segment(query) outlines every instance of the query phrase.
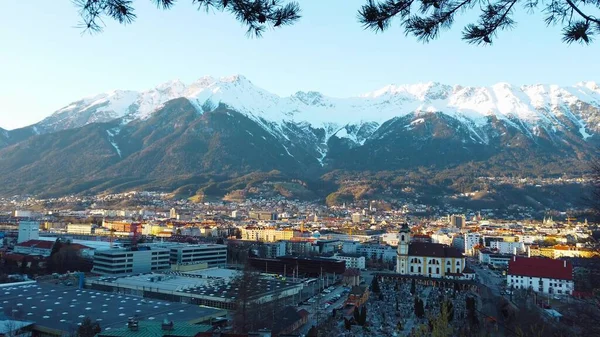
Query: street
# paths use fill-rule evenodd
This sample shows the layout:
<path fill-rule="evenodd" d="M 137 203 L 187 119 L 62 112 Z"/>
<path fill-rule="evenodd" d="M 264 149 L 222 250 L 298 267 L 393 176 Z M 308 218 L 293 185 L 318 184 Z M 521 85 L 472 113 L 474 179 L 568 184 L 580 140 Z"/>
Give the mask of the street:
<path fill-rule="evenodd" d="M 331 316 L 334 308 L 338 308 L 343 305 L 347 297 L 341 293 L 347 289 L 339 285 L 328 294 L 321 293 L 312 298 L 318 299 L 315 303 L 300 306 L 298 309 L 305 309 L 310 313 L 307 324 L 306 324 L 296 332 L 301 335 L 306 335 L 312 326 L 317 326 L 317 321 L 322 322 Z M 325 303 L 331 300 L 338 295 L 342 297 L 335 301 L 325 309 L 324 308 Z"/>

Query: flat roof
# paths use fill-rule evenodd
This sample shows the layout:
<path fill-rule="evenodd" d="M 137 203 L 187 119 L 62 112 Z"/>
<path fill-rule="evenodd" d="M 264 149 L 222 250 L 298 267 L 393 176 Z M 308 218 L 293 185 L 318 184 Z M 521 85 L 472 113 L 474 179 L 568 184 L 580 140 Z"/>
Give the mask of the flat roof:
<path fill-rule="evenodd" d="M 128 287 L 134 289 L 140 289 L 144 288 L 158 292 L 178 292 L 182 294 L 189 294 L 190 297 L 196 297 L 211 298 L 215 300 L 230 301 L 236 298 L 239 289 L 234 287 L 231 283 L 231 278 L 235 277 L 238 271 L 225 269 L 208 269 L 204 275 L 200 270 L 197 275 L 186 275 L 187 273 L 172 272 L 166 273 L 148 273 L 126 276 L 108 276 L 93 278 L 86 280 L 91 283 L 124 287 Z M 273 278 L 265 277 L 261 277 L 258 281 L 256 287 L 252 289 L 252 296 L 260 296 L 269 293 L 297 287 L 303 287 L 303 283 L 285 281 Z M 224 277 L 220 277 L 218 273 L 222 273 Z M 149 280 L 153 278 L 153 283 Z"/>
<path fill-rule="evenodd" d="M 16 310 L 23 320 L 34 321 L 37 326 L 64 331 L 72 331 L 82 320 L 86 316 L 99 322 L 103 330 L 125 326 L 129 317 L 137 316 L 139 320 L 159 321 L 165 318 L 178 321 L 196 322 L 225 312 L 221 309 L 149 299 L 128 295 L 85 289 L 79 289 L 73 286 L 65 286 L 38 282 L 29 284 L 0 287 L 0 308 Z"/>

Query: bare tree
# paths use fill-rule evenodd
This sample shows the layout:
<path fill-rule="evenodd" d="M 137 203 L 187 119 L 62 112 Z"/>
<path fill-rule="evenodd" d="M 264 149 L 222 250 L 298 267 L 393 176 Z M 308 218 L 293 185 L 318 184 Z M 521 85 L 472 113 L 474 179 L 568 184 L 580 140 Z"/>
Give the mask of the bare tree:
<path fill-rule="evenodd" d="M 252 268 L 247 264 L 245 268 L 231 282 L 232 288 L 236 289 L 237 293 L 235 301 L 235 310 L 233 318 L 233 324 L 235 332 L 245 333 L 254 329 L 258 321 L 261 310 L 258 309 L 256 300 L 255 299 L 256 291 L 258 291 L 258 284 L 260 277 L 260 273 Z"/>
<path fill-rule="evenodd" d="M 442 31 L 451 29 L 457 16 L 469 12 L 478 12 L 478 21 L 467 24 L 463 30 L 463 40 L 473 44 L 490 44 L 500 31 L 513 28 L 516 24 L 513 18 L 516 12 L 520 10 L 529 13 L 542 12 L 547 26 L 558 25 L 562 27 L 563 41 L 569 44 L 575 42 L 590 44 L 595 34 L 600 34 L 600 18 L 594 15 L 600 8 L 600 0 L 497 0 L 483 1 L 477 0 L 365 0 L 366 2 L 358 11 L 358 21 L 367 29 L 378 31 L 388 30 L 395 18 L 403 29 L 406 35 L 411 35 L 424 43 L 438 38 Z M 247 35 L 260 37 L 268 28 L 275 28 L 296 23 L 300 18 L 300 7 L 297 2 L 277 0 L 190 0 L 201 10 L 226 12 L 232 15 L 247 28 Z M 101 31 L 104 25 L 103 18 L 107 17 L 123 24 L 132 23 L 136 18 L 132 0 L 73 0 L 80 13 L 83 28 L 94 32 Z M 159 9 L 171 9 L 176 0 L 151 0 Z"/>

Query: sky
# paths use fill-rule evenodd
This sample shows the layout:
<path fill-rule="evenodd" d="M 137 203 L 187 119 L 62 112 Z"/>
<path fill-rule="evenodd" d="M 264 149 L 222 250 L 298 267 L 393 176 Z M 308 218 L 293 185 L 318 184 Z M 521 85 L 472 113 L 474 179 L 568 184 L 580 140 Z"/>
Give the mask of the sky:
<path fill-rule="evenodd" d="M 357 20 L 357 11 L 366 0 L 301 0 L 302 18 L 296 25 L 266 32 L 262 38 L 247 38 L 244 27 L 228 14 L 197 11 L 190 0 L 178 0 L 172 10 L 160 11 L 149 1 L 135 1 L 137 20 L 132 24 L 124 26 L 107 19 L 103 33 L 89 35 L 77 26 L 79 22 L 77 10 L 69 0 L 51 1 L 3 1 L 0 16 L 0 127 L 11 129 L 32 124 L 50 115 L 55 111 L 81 98 L 116 89 L 145 90 L 176 78 L 188 83 L 206 75 L 221 77 L 240 73 L 260 87 L 283 96 L 300 91 L 319 91 L 326 95 L 340 97 L 353 96 L 378 89 L 389 84 L 408 84 L 433 81 L 442 83 L 478 86 L 506 82 L 517 85 L 537 83 L 571 85 L 581 81 L 600 81 L 600 68 L 598 60 L 600 41 L 591 46 L 567 45 L 561 43 L 560 27 L 546 27 L 541 16 L 522 13 L 516 16 L 517 26 L 513 30 L 501 32 L 492 46 L 483 47 L 470 45 L 460 39 L 462 26 L 476 20 L 476 12 L 468 13 L 456 20 L 454 27 L 435 41 L 425 44 L 405 35 L 397 23 L 382 34 L 364 30 Z"/>

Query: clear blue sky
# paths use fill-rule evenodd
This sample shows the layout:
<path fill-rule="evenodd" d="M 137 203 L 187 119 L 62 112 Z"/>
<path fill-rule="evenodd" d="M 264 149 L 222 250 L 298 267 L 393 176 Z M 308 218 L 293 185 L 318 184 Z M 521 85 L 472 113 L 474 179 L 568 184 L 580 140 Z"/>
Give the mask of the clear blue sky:
<path fill-rule="evenodd" d="M 331 96 L 350 96 L 373 90 L 391 83 L 410 83 L 436 81 L 449 84 L 488 85 L 501 81 L 515 84 L 538 83 L 552 83 L 570 85 L 583 80 L 600 80 L 600 41 L 590 47 L 561 44 L 560 27 L 546 28 L 540 15 L 517 15 L 518 26 L 512 31 L 503 32 L 492 47 L 471 46 L 460 40 L 460 32 L 467 19 L 473 19 L 473 15 L 457 20 L 455 28 L 447 32 L 438 40 L 428 44 L 417 43 L 412 37 L 405 37 L 401 28 L 393 27 L 383 35 L 363 30 L 356 19 L 356 12 L 365 0 L 302 0 L 303 18 L 294 26 L 267 32 L 262 39 L 250 39 L 245 36 L 245 28 L 227 14 L 210 14 L 196 11 L 189 0 L 179 0 L 171 11 L 159 11 L 147 0 L 136 1 L 138 18 L 133 25 L 122 26 L 108 20 L 105 32 L 96 35 L 82 34 L 76 9 L 69 0 L 47 1 L 5 1 L 0 6 L 0 126 L 9 129 L 34 123 L 74 100 L 113 89 L 143 90 L 176 78 L 188 83 L 204 75 L 223 76 L 241 73 L 261 87 L 281 95 L 288 95 L 298 90 L 315 90 Z"/>

